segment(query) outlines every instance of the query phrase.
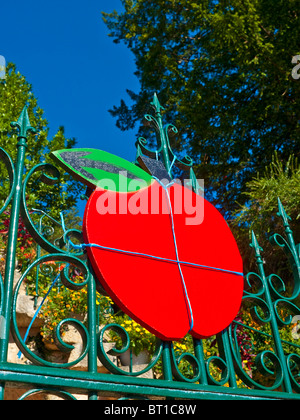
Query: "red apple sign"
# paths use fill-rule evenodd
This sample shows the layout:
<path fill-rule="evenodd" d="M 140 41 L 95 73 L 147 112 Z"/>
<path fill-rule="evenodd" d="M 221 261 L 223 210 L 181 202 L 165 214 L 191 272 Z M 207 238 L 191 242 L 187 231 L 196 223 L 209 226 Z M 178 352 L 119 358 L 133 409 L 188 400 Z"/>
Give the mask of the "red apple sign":
<path fill-rule="evenodd" d="M 219 212 L 205 199 L 177 183 L 168 186 L 167 190 L 157 181 L 140 169 L 119 158 L 117 162 L 108 159 L 111 155 L 98 151 L 97 160 L 117 167 L 119 180 L 116 189 L 112 187 L 111 179 L 115 177 L 117 171 L 111 168 L 107 180 L 93 181 L 97 186 L 90 197 L 85 210 L 83 226 L 84 243 L 101 246 L 87 246 L 87 252 L 97 278 L 116 304 L 127 314 L 155 335 L 164 340 L 179 340 L 189 332 L 196 338 L 205 338 L 220 332 L 230 324 L 239 311 L 243 292 L 242 260 L 235 240 L 226 222 Z M 122 167 L 131 172 L 126 182 L 123 177 Z M 137 177 L 144 182 L 136 192 Z M 91 160 L 96 156 L 89 150 Z M 91 175 L 95 176 L 96 172 L 94 167 Z M 142 172 L 137 173 L 131 166 Z M 86 161 L 83 169 L 87 171 Z M 102 175 L 98 171 L 98 179 Z"/>

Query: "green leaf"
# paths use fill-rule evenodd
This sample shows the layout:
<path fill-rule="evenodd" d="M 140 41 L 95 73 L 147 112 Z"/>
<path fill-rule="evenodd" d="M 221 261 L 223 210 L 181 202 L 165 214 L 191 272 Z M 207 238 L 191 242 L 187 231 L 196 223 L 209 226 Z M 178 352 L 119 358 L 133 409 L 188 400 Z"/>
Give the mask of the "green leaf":
<path fill-rule="evenodd" d="M 63 149 L 51 153 L 50 156 L 55 160 L 57 164 L 64 168 L 70 174 L 93 190 L 96 187 L 101 187 L 105 189 L 123 192 L 135 191 L 140 188 L 150 185 L 152 181 L 152 177 L 142 169 L 124 159 L 104 151 L 93 149 Z"/>

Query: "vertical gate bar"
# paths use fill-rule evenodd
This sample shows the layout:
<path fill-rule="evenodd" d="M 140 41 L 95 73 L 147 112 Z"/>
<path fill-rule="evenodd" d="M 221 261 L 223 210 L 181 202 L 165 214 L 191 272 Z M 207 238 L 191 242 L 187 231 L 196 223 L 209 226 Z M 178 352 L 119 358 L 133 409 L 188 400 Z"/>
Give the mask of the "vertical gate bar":
<path fill-rule="evenodd" d="M 36 309 L 37 308 L 37 304 L 39 295 L 38 285 L 39 287 L 39 271 L 40 267 L 39 264 L 36 268 L 36 272 L 35 287 L 35 291 L 36 293 L 34 299 L 34 309 Z M 36 259 L 39 259 L 41 255 L 41 248 L 39 244 L 37 244 L 36 253 Z M 39 233 L 43 232 L 42 231 L 42 222 L 44 215 L 42 215 L 39 222 Z"/>
<path fill-rule="evenodd" d="M 2 314 L 4 321 L 0 339 L 0 362 L 7 362 L 10 325 L 11 312 L 13 293 L 14 277 L 16 257 L 16 252 L 20 211 L 20 204 L 22 192 L 22 181 L 23 177 L 25 156 L 27 147 L 27 134 L 29 131 L 34 132 L 36 131 L 31 127 L 26 106 L 22 110 L 20 117 L 16 123 L 11 123 L 12 126 L 19 128 L 19 133 L 17 147 L 16 174 L 16 187 L 12 203 L 9 230 L 8 243 L 6 253 L 6 260 L 4 282 L 3 310 Z M 0 399 L 4 399 L 4 393 L 5 383 L 0 383 Z"/>
<path fill-rule="evenodd" d="M 96 289 L 95 280 L 92 274 L 90 273 L 90 277 L 88 283 L 88 328 L 90 339 L 90 345 L 88 353 L 88 369 L 89 373 L 97 373 L 97 329 L 98 325 L 97 320 L 96 294 Z M 97 400 L 98 396 L 96 391 L 89 391 L 89 400 Z"/>
<path fill-rule="evenodd" d="M 168 140 L 166 138 L 163 126 L 161 111 L 163 109 L 164 109 L 159 102 L 156 92 L 154 95 L 153 102 L 151 103 L 154 107 L 155 108 L 157 121 L 159 128 L 160 139 L 161 145 L 161 149 L 163 162 L 166 169 L 169 174 L 170 175 L 171 166 L 169 156 L 168 144 Z"/>
<path fill-rule="evenodd" d="M 164 379 L 167 380 L 172 381 L 173 377 L 172 373 L 171 356 L 171 347 L 172 343 L 168 341 L 162 341 L 163 350 L 162 351 L 162 355 L 163 373 Z"/>
<path fill-rule="evenodd" d="M 237 383 L 236 379 L 234 366 L 232 358 L 230 345 L 229 340 L 228 329 L 224 330 L 220 333 L 222 340 L 222 351 L 224 354 L 224 358 L 226 362 L 228 368 L 229 376 L 229 383 L 230 387 L 235 388 L 237 388 Z"/>
<path fill-rule="evenodd" d="M 275 345 L 277 355 L 281 361 L 283 373 L 283 388 L 285 392 L 291 393 L 293 392 L 289 375 L 287 367 L 285 355 L 283 350 L 275 313 L 271 296 L 268 284 L 265 274 L 263 264 L 263 260 L 260 253 L 261 248 L 258 243 L 255 235 L 252 230 L 252 244 L 251 244 L 255 251 L 255 255 L 257 264 L 261 278 L 265 287 L 265 298 L 270 311 L 271 318 L 270 323 Z"/>
<path fill-rule="evenodd" d="M 194 346 L 195 357 L 196 357 L 199 363 L 200 368 L 201 372 L 200 380 L 202 385 L 206 385 L 208 384 L 206 372 L 205 363 L 204 353 L 203 348 L 203 344 L 202 340 L 193 338 Z"/>

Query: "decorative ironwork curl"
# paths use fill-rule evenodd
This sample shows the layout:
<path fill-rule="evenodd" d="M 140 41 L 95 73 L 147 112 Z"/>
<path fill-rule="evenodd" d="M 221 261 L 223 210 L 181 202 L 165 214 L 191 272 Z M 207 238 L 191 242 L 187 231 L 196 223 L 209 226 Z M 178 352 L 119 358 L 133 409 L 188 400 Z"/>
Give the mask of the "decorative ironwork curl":
<path fill-rule="evenodd" d="M 276 274 L 272 274 L 266 278 L 269 286 L 269 288 L 271 295 L 274 299 L 279 299 L 292 300 L 293 296 L 289 297 L 283 294 L 287 291 L 287 290 L 286 286 L 284 282 L 281 277 Z"/>
<path fill-rule="evenodd" d="M 255 296 L 258 297 L 264 294 L 265 292 L 265 286 L 261 276 L 254 272 L 249 272 L 245 277 L 246 289 L 244 292 L 245 295 Z M 256 291 L 253 289 L 257 289 Z"/>
<path fill-rule="evenodd" d="M 81 289 L 86 286 L 89 280 L 89 276 L 87 275 L 86 274 L 85 279 L 83 282 L 79 283 L 72 281 L 69 274 L 70 270 L 70 266 L 65 266 L 61 272 L 61 280 L 65 287 L 66 287 L 71 290 L 77 291 Z M 84 266 L 86 270 L 87 270 L 85 266 Z"/>
<path fill-rule="evenodd" d="M 264 300 L 257 296 L 253 295 L 249 296 L 245 296 L 243 299 L 243 303 L 247 302 L 251 303 L 250 312 L 250 313 L 252 317 L 257 323 L 257 324 L 262 325 L 267 323 L 270 322 L 271 318 L 271 312 L 269 307 L 265 300 Z M 263 313 L 264 317 L 261 315 L 261 311 Z M 260 311 L 258 309 L 259 307 Z"/>
<path fill-rule="evenodd" d="M 300 310 L 296 305 L 289 301 L 285 299 L 279 299 L 274 302 L 274 307 L 277 320 L 280 328 L 291 324 L 293 318 L 291 314 L 287 314 L 285 318 L 283 319 L 280 314 L 279 310 L 279 306 L 281 308 L 287 309 L 295 315 L 300 315 Z"/>
<path fill-rule="evenodd" d="M 36 242 L 46 251 L 50 253 L 60 253 L 65 252 L 63 249 L 67 243 L 66 237 L 71 236 L 75 237 L 77 239 L 81 239 L 81 233 L 75 229 L 69 230 L 63 234 L 63 236 L 52 243 L 47 238 L 49 231 L 49 227 L 46 232 L 37 227 L 32 219 L 30 210 L 28 209 L 26 200 L 27 192 L 27 186 L 31 177 L 37 172 L 41 172 L 40 181 L 50 186 L 56 184 L 59 180 L 60 174 L 56 167 L 50 164 L 38 164 L 28 173 L 25 179 L 22 193 L 21 214 L 26 227 L 29 232 Z M 63 228 L 61 224 L 51 217 L 47 215 L 48 218 L 58 227 Z M 84 256 L 84 250 L 75 252 L 77 256 Z M 44 210 L 35 209 L 33 210 L 45 215 Z M 49 172 L 49 176 L 44 172 Z"/>
<path fill-rule="evenodd" d="M 145 155 L 153 159 L 159 160 L 158 159 L 159 156 L 157 151 L 153 151 L 145 146 L 149 143 L 148 142 L 144 137 L 139 137 L 136 143 L 137 150 L 138 152 L 138 157 L 141 153 L 141 152 Z"/>
<path fill-rule="evenodd" d="M 158 137 L 159 142 L 160 140 L 160 136 L 159 138 L 160 132 L 160 128 L 158 120 L 153 116 L 150 114 L 145 114 L 144 117 L 144 126 L 148 127 L 151 126 L 154 128 L 156 133 Z M 161 151 L 161 146 L 160 149 Z"/>
<path fill-rule="evenodd" d="M 275 389 L 279 387 L 282 383 L 283 379 L 283 370 L 281 362 L 277 355 L 274 352 L 267 350 L 261 352 L 256 356 L 255 363 L 258 369 L 262 375 L 266 376 L 270 376 L 274 377 L 274 382 L 272 386 L 268 387 L 262 387 L 262 389 Z M 269 366 L 267 362 L 271 362 L 273 369 Z"/>
<path fill-rule="evenodd" d="M 206 362 L 206 367 L 208 378 L 208 382 L 213 385 L 219 385 L 219 386 L 223 385 L 228 382 L 229 376 L 229 371 L 228 366 L 224 359 L 218 356 L 211 356 Z M 210 372 L 211 366 L 212 365 L 214 365 L 221 370 L 221 375 L 220 380 L 215 379 Z"/>
<path fill-rule="evenodd" d="M 172 371 L 174 378 L 180 381 L 185 382 L 197 382 L 199 379 L 201 375 L 201 370 L 199 362 L 195 356 L 193 354 L 186 352 L 181 353 L 179 356 L 176 355 L 174 350 L 174 346 L 172 344 L 171 349 L 171 355 Z M 180 363 L 185 361 L 188 362 L 189 366 L 192 368 L 193 374 L 192 378 L 189 378 L 183 374 L 180 368 Z"/>
<path fill-rule="evenodd" d="M 167 124 L 165 128 L 165 134 L 170 155 L 170 159 L 174 160 L 174 165 L 180 169 L 184 171 L 186 171 L 190 169 L 193 165 L 193 160 L 190 156 L 186 155 L 181 159 L 180 159 L 174 154 L 170 145 L 170 137 L 174 137 L 174 136 L 179 133 L 177 127 L 172 124 Z"/>
<path fill-rule="evenodd" d="M 120 374 L 128 376 L 138 376 L 143 374 L 147 372 L 153 368 L 158 361 L 161 355 L 162 349 L 162 345 L 161 341 L 157 339 L 156 346 L 153 356 L 149 363 L 145 368 L 140 371 L 136 372 L 128 372 L 123 370 L 113 363 L 110 359 L 108 355 L 113 356 L 119 356 L 124 353 L 129 349 L 130 345 L 130 338 L 126 330 L 120 325 L 115 323 L 110 323 L 112 324 L 108 324 L 102 328 L 98 336 L 98 357 L 102 364 L 112 373 L 116 374 Z M 121 349 L 113 348 L 107 351 L 104 345 L 105 336 L 109 330 L 114 331 L 121 339 L 122 345 Z"/>
<path fill-rule="evenodd" d="M 74 346 L 69 344 L 65 343 L 61 337 L 61 332 L 65 325 L 72 325 L 79 333 L 82 339 L 83 346 L 84 350 L 80 356 L 76 361 L 68 364 L 68 366 L 72 366 L 80 362 L 86 355 L 89 349 L 90 344 L 89 341 L 89 335 L 87 330 L 85 326 L 78 320 L 72 318 L 68 318 L 62 321 L 56 326 L 54 337 L 54 341 L 56 345 L 60 351 L 65 353 L 69 353 L 74 350 Z"/>
<path fill-rule="evenodd" d="M 273 352 L 269 350 L 262 351 L 256 355 L 254 362 L 255 367 L 257 368 L 261 375 L 261 382 L 266 378 L 270 379 L 274 382 L 268 386 L 259 382 L 258 382 L 251 377 L 250 373 L 246 371 L 243 365 L 243 361 L 240 354 L 237 336 L 237 331 L 238 325 L 234 323 L 229 327 L 229 333 L 231 337 L 230 344 L 234 362 L 235 372 L 237 375 L 248 387 L 263 390 L 274 390 L 281 386 L 283 379 L 283 368 L 279 357 Z M 243 327 L 247 329 L 247 325 Z M 270 364 L 273 368 L 271 370 Z"/>
<path fill-rule="evenodd" d="M 73 395 L 66 391 L 51 389 L 40 388 L 38 389 L 33 389 L 28 391 L 21 396 L 18 400 L 25 400 L 30 397 L 34 397 L 38 395 L 44 395 L 42 394 L 48 395 L 52 395 L 56 397 L 58 397 L 64 400 L 77 400 Z"/>
<path fill-rule="evenodd" d="M 73 348 L 62 341 L 60 334 L 61 327 L 67 323 L 72 324 L 77 329 L 81 336 L 83 341 L 82 351 L 79 357 L 74 361 L 67 363 L 53 363 L 43 359 L 31 351 L 26 344 L 20 334 L 16 317 L 16 310 L 18 294 L 22 284 L 30 272 L 32 270 L 42 264 L 49 261 L 62 262 L 68 264 L 72 267 L 76 267 L 83 275 L 86 280 L 77 286 L 81 288 L 85 286 L 90 278 L 89 272 L 85 264 L 81 260 L 74 256 L 65 254 L 53 254 L 40 257 L 35 262 L 31 264 L 23 274 L 17 284 L 14 293 L 12 308 L 12 333 L 15 341 L 18 347 L 21 351 L 33 364 L 55 367 L 68 367 L 76 365 L 81 360 L 85 357 L 89 349 L 89 333 L 83 324 L 79 321 L 75 319 L 69 318 L 60 322 L 57 327 L 55 333 L 56 342 L 61 350 L 69 353 Z M 67 284 L 71 283 L 70 279 Z"/>

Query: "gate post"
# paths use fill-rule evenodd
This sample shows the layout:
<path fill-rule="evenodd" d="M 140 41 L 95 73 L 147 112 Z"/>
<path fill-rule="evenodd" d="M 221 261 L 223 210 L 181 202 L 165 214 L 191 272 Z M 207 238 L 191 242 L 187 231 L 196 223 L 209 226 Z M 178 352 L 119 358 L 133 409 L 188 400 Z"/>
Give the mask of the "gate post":
<path fill-rule="evenodd" d="M 6 362 L 7 360 L 9 338 L 13 289 L 14 276 L 16 257 L 16 251 L 20 211 L 20 204 L 22 192 L 22 181 L 24 170 L 24 164 L 27 145 L 27 134 L 30 132 L 35 132 L 35 128 L 31 127 L 26 106 L 25 105 L 18 120 L 19 121 L 11 123 L 11 127 L 16 127 L 19 131 L 17 147 L 18 148 L 16 164 L 15 163 L 16 175 L 15 189 L 13 192 L 13 196 L 10 220 L 8 242 L 6 253 L 6 259 L 4 283 L 2 319 L 2 324 L 0 340 L 0 362 Z M 0 400 L 4 400 L 4 384 L 0 383 Z"/>

